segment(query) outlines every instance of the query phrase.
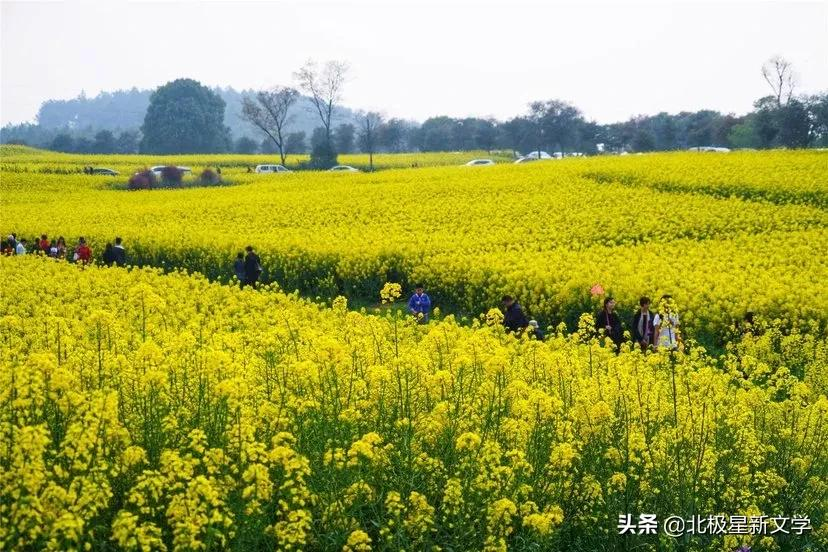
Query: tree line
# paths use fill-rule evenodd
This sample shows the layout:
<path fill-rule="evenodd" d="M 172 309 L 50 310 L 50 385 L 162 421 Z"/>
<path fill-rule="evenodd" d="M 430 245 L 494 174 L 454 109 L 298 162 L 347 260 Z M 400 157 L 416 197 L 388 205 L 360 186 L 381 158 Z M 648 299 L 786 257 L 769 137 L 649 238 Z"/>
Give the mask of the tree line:
<path fill-rule="evenodd" d="M 642 152 L 710 146 L 734 148 L 828 147 L 828 92 L 811 95 L 797 94 L 795 73 L 790 62 L 776 56 L 763 65 L 761 75 L 768 85 L 769 94 L 755 101 L 753 111 L 740 116 L 710 110 L 637 116 L 620 123 L 602 124 L 588 120 L 574 104 L 558 99 L 532 102 L 524 113 L 503 121 L 491 118 L 435 116 L 420 123 L 397 118 L 387 119 L 376 111 L 349 111 L 340 105 L 349 66 L 336 60 L 319 65 L 310 60 L 294 74 L 295 87 L 283 86 L 242 94 L 234 118 L 247 124 L 248 132 L 233 140 L 234 130 L 226 122 L 227 103 L 218 92 L 190 79 L 179 79 L 158 88 L 150 95 L 141 127 L 115 131 L 107 129 L 38 129 L 39 125 L 20 125 L 2 128 L 2 143 L 24 143 L 59 151 L 86 153 L 278 153 L 283 164 L 289 154 L 311 153 L 311 164 L 319 168 L 335 164 L 337 153 L 374 152 L 494 150 L 535 151 L 590 154 L 600 152 Z"/>

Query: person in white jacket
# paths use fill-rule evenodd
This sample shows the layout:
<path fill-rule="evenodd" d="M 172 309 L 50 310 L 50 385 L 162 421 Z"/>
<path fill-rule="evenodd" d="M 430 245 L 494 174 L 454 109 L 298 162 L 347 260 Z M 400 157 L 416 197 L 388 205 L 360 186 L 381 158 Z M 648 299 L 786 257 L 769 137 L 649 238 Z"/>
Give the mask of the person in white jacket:
<path fill-rule="evenodd" d="M 676 350 L 679 348 L 680 338 L 679 328 L 680 322 L 675 303 L 670 295 L 665 295 L 660 299 L 658 310 L 653 319 L 653 325 L 657 337 L 655 344 L 656 349 Z"/>

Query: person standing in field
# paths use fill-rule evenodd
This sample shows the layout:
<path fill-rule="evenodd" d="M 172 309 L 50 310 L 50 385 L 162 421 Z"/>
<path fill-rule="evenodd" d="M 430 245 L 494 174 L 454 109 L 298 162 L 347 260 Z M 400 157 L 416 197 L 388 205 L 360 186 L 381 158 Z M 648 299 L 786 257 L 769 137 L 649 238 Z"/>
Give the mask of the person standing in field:
<path fill-rule="evenodd" d="M 239 252 L 233 266 L 234 273 L 240 284 L 243 288 L 245 280 L 245 260 L 243 252 Z"/>
<path fill-rule="evenodd" d="M 112 266 L 115 262 L 115 257 L 112 243 L 107 242 L 103 254 L 103 263 L 107 266 Z"/>
<path fill-rule="evenodd" d="M 2 253 L 8 256 L 15 254 L 16 247 L 17 243 L 14 235 L 10 234 L 7 239 L 3 241 L 2 246 Z"/>
<path fill-rule="evenodd" d="M 59 236 L 56 246 L 57 251 L 55 257 L 59 259 L 64 259 L 66 255 L 66 244 L 64 236 Z"/>
<path fill-rule="evenodd" d="M 415 287 L 415 292 L 408 301 L 408 308 L 411 314 L 416 318 L 419 323 L 424 324 L 428 322 L 431 305 L 430 297 L 425 293 L 423 285 L 418 283 Z"/>
<path fill-rule="evenodd" d="M 678 315 L 671 295 L 663 295 L 659 303 L 658 311 L 653 318 L 653 322 L 656 338 L 655 349 L 670 350 L 670 351 L 677 350 L 680 342 L 678 329 L 680 324 Z"/>
<path fill-rule="evenodd" d="M 619 316 L 615 311 L 616 301 L 611 296 L 604 299 L 604 305 L 602 310 L 596 317 L 596 328 L 599 332 L 603 330 L 605 335 L 611 339 L 615 346 L 616 353 L 620 352 L 620 347 L 623 340 L 623 330 Z"/>
<path fill-rule="evenodd" d="M 37 243 L 37 248 L 36 253 L 42 255 L 49 255 L 49 242 L 47 234 L 42 234 L 40 238 Z"/>
<path fill-rule="evenodd" d="M 16 244 L 15 249 L 15 254 L 18 255 L 25 255 L 27 251 L 26 250 L 27 241 L 25 238 L 21 238 Z"/>
<path fill-rule="evenodd" d="M 122 237 L 116 237 L 113 248 L 113 254 L 114 264 L 119 267 L 124 267 L 126 264 L 126 254 L 124 246 L 122 244 Z"/>
<path fill-rule="evenodd" d="M 655 331 L 653 323 L 653 315 L 650 311 L 650 299 L 646 296 L 640 298 L 639 302 L 640 308 L 635 314 L 632 321 L 633 338 L 634 342 L 640 346 L 643 352 L 654 346 L 654 341 Z"/>
<path fill-rule="evenodd" d="M 503 324 L 507 332 L 518 332 L 526 328 L 530 324 L 520 305 L 511 295 L 503 295 L 502 300 Z"/>
<path fill-rule="evenodd" d="M 242 286 L 248 285 L 256 289 L 258 280 L 262 272 L 259 256 L 256 253 L 251 245 L 246 246 L 246 255 L 244 261 L 245 280 Z"/>
<path fill-rule="evenodd" d="M 75 249 L 74 260 L 85 266 L 91 262 L 92 254 L 92 249 L 88 246 L 84 237 L 80 237 L 77 245 Z"/>

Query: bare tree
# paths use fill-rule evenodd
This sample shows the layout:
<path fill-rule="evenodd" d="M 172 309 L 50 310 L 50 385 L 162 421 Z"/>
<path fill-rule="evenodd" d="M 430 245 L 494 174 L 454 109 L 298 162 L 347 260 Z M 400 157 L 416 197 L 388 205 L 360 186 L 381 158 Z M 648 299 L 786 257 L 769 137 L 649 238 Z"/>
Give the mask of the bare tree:
<path fill-rule="evenodd" d="M 374 171 L 373 160 L 373 154 L 376 150 L 378 129 L 383 122 L 384 118 L 380 113 L 374 112 L 360 112 L 360 123 L 359 140 L 362 151 L 369 154 L 369 163 L 370 171 Z"/>
<path fill-rule="evenodd" d="M 294 75 L 302 90 L 308 94 L 324 128 L 328 143 L 332 144 L 332 122 L 334 109 L 341 100 L 341 95 L 349 65 L 341 61 L 327 61 L 321 69 L 313 60 L 308 60 Z"/>
<path fill-rule="evenodd" d="M 790 101 L 797 83 L 792 64 L 785 59 L 779 56 L 775 56 L 765 62 L 762 67 L 762 75 L 773 91 L 773 94 L 779 107 L 783 106 L 783 96 L 786 104 Z"/>
<path fill-rule="evenodd" d="M 254 97 L 244 96 L 242 107 L 242 117 L 265 133 L 274 143 L 279 151 L 281 162 L 284 166 L 286 158 L 286 144 L 287 136 L 286 129 L 291 119 L 290 112 L 291 108 L 298 98 L 300 93 L 295 89 L 288 87 L 275 87 L 269 90 L 258 92 Z"/>

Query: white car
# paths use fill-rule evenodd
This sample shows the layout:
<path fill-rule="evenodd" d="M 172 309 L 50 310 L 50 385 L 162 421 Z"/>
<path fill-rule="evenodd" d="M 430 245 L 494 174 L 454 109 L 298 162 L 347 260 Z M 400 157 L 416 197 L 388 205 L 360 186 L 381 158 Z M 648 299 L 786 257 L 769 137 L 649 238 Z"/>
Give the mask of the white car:
<path fill-rule="evenodd" d="M 330 172 L 361 172 L 360 170 L 351 166 L 343 165 L 337 165 L 327 170 Z"/>
<path fill-rule="evenodd" d="M 490 159 L 476 159 L 470 161 L 465 164 L 465 166 L 488 166 L 495 165 L 494 161 Z"/>
<path fill-rule="evenodd" d="M 532 151 L 522 156 L 523 158 L 542 159 L 553 159 L 554 157 L 547 152 L 543 151 Z"/>
<path fill-rule="evenodd" d="M 521 157 L 514 162 L 514 164 L 521 164 L 538 161 L 538 158 L 530 157 Z"/>
<path fill-rule="evenodd" d="M 154 173 L 156 177 L 161 178 L 162 176 L 163 169 L 169 165 L 161 165 L 159 166 L 153 166 L 150 170 Z M 178 166 L 177 169 L 183 173 L 190 173 L 191 171 L 190 167 Z"/>
<path fill-rule="evenodd" d="M 293 172 L 282 165 L 278 164 L 265 164 L 261 165 L 257 165 L 255 169 L 255 173 L 261 174 L 276 173 L 288 173 Z"/>
<path fill-rule="evenodd" d="M 724 147 L 704 146 L 698 147 L 692 147 L 688 148 L 688 151 L 705 152 L 726 153 L 732 151 L 728 148 Z"/>

